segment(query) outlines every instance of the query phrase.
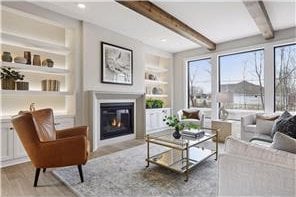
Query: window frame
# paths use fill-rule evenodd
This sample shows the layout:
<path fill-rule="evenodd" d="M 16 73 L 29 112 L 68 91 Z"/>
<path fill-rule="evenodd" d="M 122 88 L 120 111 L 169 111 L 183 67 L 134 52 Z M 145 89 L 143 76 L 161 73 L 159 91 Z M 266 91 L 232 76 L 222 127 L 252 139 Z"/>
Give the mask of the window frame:
<path fill-rule="evenodd" d="M 189 65 L 192 61 L 193 62 L 205 60 L 210 60 L 210 62 L 212 58 L 210 57 L 202 57 L 204 58 L 200 58 L 188 60 L 186 65 L 187 69 L 187 100 L 186 98 L 187 102 L 187 107 L 189 110 L 190 106 L 190 99 L 189 97 L 190 93 L 189 86 L 190 88 L 189 78 L 190 74 L 189 69 L 190 71 L 189 66 Z M 212 85 L 212 74 L 211 76 L 211 87 Z M 211 95 L 212 93 L 212 86 L 211 88 Z M 211 69 L 212 71 L 212 66 Z"/>
<path fill-rule="evenodd" d="M 261 51 L 263 51 L 263 60 L 265 57 L 265 49 L 264 47 L 260 47 L 260 48 L 245 50 L 238 52 L 229 53 L 220 55 L 217 55 L 218 68 L 217 70 L 218 78 L 217 82 L 218 88 L 218 92 L 216 93 L 220 93 L 221 91 L 221 58 L 233 55 L 237 55 L 247 53 Z M 219 101 L 218 105 L 218 109 L 220 108 L 221 104 Z M 266 105 L 262 111 L 264 112 L 266 107 Z M 265 88 L 265 81 L 264 79 L 263 82 Z M 237 119 L 228 119 L 231 120 L 239 120 Z M 265 67 L 265 60 L 264 62 L 264 69 Z M 264 78 L 265 80 L 265 71 L 264 73 Z M 218 118 L 220 119 L 219 114 L 218 114 Z M 264 95 L 264 100 L 265 98 L 265 93 Z M 242 108 L 241 110 L 243 110 Z M 218 113 L 218 111 L 216 112 Z"/>
<path fill-rule="evenodd" d="M 291 42 L 293 43 L 287 43 L 279 45 L 273 46 L 273 67 L 274 73 L 273 80 L 274 78 L 273 82 L 274 81 L 273 87 L 274 85 L 273 92 L 273 102 L 274 100 L 273 107 L 273 112 L 281 112 L 276 110 L 276 79 L 277 81 L 276 74 L 276 48 L 278 48 L 290 46 L 295 45 L 296 47 L 296 42 Z"/>

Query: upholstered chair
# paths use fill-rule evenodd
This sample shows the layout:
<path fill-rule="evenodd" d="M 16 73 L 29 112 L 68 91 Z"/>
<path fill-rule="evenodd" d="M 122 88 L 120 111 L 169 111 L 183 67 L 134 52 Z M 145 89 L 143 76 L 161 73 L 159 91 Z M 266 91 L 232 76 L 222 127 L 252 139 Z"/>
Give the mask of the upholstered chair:
<path fill-rule="evenodd" d="M 53 112 L 51 109 L 43 109 L 32 112 L 23 112 L 16 116 L 12 117 L 12 122 L 15 129 L 33 165 L 36 169 L 35 174 L 34 186 L 36 188 L 41 168 L 45 172 L 46 168 L 52 168 L 76 165 L 78 166 L 79 174 L 82 183 L 84 181 L 83 176 L 82 167 L 87 161 L 89 153 L 88 131 L 88 127 L 84 126 L 61 130 L 55 130 Z"/>
<path fill-rule="evenodd" d="M 204 127 L 204 121 L 205 117 L 203 113 L 199 110 L 193 109 L 182 109 L 177 112 L 177 117 L 180 122 L 187 123 L 191 123 L 197 125 L 201 125 L 199 126 Z M 198 119 L 194 118 L 186 117 L 184 113 L 185 112 L 189 113 L 196 112 L 198 113 Z"/>

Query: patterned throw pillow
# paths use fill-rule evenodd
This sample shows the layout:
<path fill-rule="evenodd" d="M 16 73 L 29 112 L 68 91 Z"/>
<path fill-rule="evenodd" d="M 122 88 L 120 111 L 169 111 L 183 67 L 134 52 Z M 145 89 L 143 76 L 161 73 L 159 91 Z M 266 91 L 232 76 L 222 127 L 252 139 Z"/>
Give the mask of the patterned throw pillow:
<path fill-rule="evenodd" d="M 275 122 L 272 128 L 271 136 L 274 137 L 275 134 L 278 130 L 279 132 L 279 127 L 283 127 L 280 125 L 284 124 L 285 121 L 283 121 L 293 116 L 287 111 L 285 111 Z"/>
<path fill-rule="evenodd" d="M 278 124 L 277 127 L 278 128 L 277 131 L 285 134 L 295 139 L 296 139 L 296 115 L 291 117 L 278 121 L 280 122 L 276 123 Z"/>

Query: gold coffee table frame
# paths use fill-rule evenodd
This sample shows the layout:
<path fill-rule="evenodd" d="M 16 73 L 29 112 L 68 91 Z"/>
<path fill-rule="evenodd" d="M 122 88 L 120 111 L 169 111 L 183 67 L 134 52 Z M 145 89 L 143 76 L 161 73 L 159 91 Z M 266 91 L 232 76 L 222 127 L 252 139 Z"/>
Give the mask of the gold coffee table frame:
<path fill-rule="evenodd" d="M 181 173 L 185 173 L 186 176 L 185 181 L 188 181 L 189 175 L 189 170 L 196 166 L 201 162 L 205 160 L 214 155 L 215 155 L 215 160 L 217 160 L 218 154 L 218 140 L 215 140 L 215 150 L 208 149 L 199 146 L 204 142 L 213 140 L 210 139 L 218 138 L 219 129 L 202 128 L 205 132 L 204 136 L 200 138 L 195 138 L 183 136 L 179 139 L 176 139 L 172 136 L 173 130 L 167 130 L 163 132 L 156 134 L 147 135 L 145 140 L 147 143 L 147 157 L 146 159 L 147 163 L 147 167 L 149 167 L 149 164 L 152 163 L 169 169 Z M 150 143 L 159 145 L 169 148 L 164 151 L 155 155 L 150 156 Z"/>

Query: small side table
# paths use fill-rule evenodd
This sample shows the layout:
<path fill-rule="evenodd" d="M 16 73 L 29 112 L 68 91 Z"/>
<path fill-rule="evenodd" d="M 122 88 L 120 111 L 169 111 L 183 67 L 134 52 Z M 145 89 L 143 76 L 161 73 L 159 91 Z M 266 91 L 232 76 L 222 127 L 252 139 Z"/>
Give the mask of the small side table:
<path fill-rule="evenodd" d="M 232 133 L 234 126 L 234 121 L 228 120 L 212 120 L 211 125 L 212 123 L 212 129 L 220 129 L 218 136 L 218 142 L 224 142 L 226 137 L 230 136 Z M 216 140 L 214 139 L 213 139 L 214 141 Z"/>

